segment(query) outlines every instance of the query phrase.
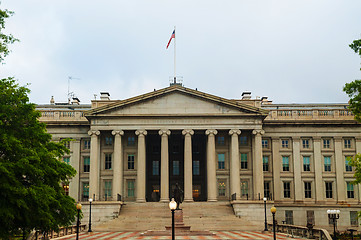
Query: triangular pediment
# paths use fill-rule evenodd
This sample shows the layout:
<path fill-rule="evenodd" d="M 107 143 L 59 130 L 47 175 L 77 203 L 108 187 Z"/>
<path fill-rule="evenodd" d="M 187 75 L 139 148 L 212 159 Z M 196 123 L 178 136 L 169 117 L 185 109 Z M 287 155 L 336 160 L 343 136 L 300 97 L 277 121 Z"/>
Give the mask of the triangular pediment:
<path fill-rule="evenodd" d="M 177 85 L 124 100 L 115 102 L 101 107 L 95 108 L 86 113 L 86 117 L 98 116 L 103 115 L 112 116 L 157 115 L 188 115 L 192 116 L 199 115 L 253 115 L 267 116 L 268 112 L 262 109 L 244 104 L 238 102 L 234 100 L 230 100 L 208 94 L 195 90 Z"/>

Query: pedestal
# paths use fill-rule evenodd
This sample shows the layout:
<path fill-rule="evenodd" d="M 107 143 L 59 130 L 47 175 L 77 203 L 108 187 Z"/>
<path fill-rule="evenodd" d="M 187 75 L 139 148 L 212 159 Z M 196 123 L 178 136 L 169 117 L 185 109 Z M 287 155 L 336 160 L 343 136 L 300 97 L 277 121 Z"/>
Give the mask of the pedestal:
<path fill-rule="evenodd" d="M 189 226 L 184 225 L 183 218 L 183 210 L 175 210 L 175 217 L 174 215 L 175 223 L 175 231 L 176 233 L 180 231 L 183 232 L 189 232 L 191 227 Z M 171 231 L 172 229 L 172 227 L 170 226 L 165 226 L 165 227 L 167 231 Z"/>

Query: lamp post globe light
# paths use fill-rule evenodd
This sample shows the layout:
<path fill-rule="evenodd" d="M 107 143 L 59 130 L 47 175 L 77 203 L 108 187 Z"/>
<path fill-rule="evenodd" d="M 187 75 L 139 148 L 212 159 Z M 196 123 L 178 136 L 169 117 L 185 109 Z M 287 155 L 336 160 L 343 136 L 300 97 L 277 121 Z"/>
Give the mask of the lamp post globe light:
<path fill-rule="evenodd" d="M 88 199 L 89 203 L 89 221 L 88 232 L 92 232 L 91 225 L 91 206 L 93 199 L 91 198 Z"/>
<path fill-rule="evenodd" d="M 169 207 L 172 213 L 172 240 L 175 240 L 175 231 L 174 227 L 175 229 L 174 224 L 174 212 L 177 207 L 177 203 L 175 201 L 173 197 L 169 203 Z"/>
<path fill-rule="evenodd" d="M 76 206 L 77 210 L 77 221 L 76 240 L 80 239 L 79 238 L 79 233 L 80 217 L 80 211 L 82 207 L 82 206 L 79 202 Z"/>
<path fill-rule="evenodd" d="M 339 219 L 340 210 L 336 210 L 332 209 L 334 210 L 327 210 L 328 218 L 332 220 L 333 225 L 334 229 L 333 239 L 335 240 L 337 239 L 336 234 L 336 229 L 337 219 Z"/>
<path fill-rule="evenodd" d="M 265 220 L 265 226 L 264 231 L 268 231 L 267 224 L 267 219 L 266 208 L 266 204 L 267 198 L 265 197 L 263 198 L 264 202 L 264 206 Z"/>
<path fill-rule="evenodd" d="M 276 208 L 273 206 L 271 209 L 272 217 L 273 215 L 273 236 L 274 240 L 276 240 L 276 222 L 275 218 Z"/>

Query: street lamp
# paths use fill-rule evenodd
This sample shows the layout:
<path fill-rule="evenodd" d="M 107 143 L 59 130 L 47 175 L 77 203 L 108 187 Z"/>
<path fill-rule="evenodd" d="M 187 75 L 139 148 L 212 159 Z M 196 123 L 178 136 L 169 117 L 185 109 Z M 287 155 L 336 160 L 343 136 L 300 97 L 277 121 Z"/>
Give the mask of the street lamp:
<path fill-rule="evenodd" d="M 276 240 L 276 222 L 275 218 L 276 208 L 274 206 L 271 208 L 271 212 L 273 217 L 273 236 L 274 240 Z"/>
<path fill-rule="evenodd" d="M 91 225 L 91 206 L 93 199 L 92 198 L 88 198 L 90 199 L 88 200 L 90 205 L 89 206 L 89 225 L 88 228 L 89 226 L 88 232 L 92 232 Z"/>
<path fill-rule="evenodd" d="M 174 221 L 174 212 L 177 207 L 177 203 L 175 201 L 173 197 L 169 203 L 169 208 L 171 209 L 172 215 L 172 240 L 175 240 L 175 236 Z"/>
<path fill-rule="evenodd" d="M 338 239 L 336 237 L 336 227 L 337 219 L 339 219 L 340 210 L 327 210 L 328 218 L 332 220 L 334 229 L 334 234 L 333 238 L 334 240 Z"/>
<path fill-rule="evenodd" d="M 266 204 L 267 198 L 265 197 L 263 198 L 264 202 L 264 206 L 265 220 L 265 226 L 264 231 L 268 231 L 267 224 L 267 219 L 266 208 Z"/>
<path fill-rule="evenodd" d="M 76 236 L 76 240 L 80 239 L 79 238 L 79 228 L 80 222 L 79 217 L 80 219 L 80 211 L 82 207 L 82 206 L 79 202 L 76 206 L 77 210 L 77 227 Z"/>

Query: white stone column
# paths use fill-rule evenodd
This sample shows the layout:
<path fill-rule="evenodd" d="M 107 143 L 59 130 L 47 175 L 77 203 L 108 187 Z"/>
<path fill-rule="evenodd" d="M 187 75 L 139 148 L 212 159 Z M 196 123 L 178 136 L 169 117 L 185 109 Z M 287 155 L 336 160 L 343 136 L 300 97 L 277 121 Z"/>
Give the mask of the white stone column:
<path fill-rule="evenodd" d="M 137 194 L 136 199 L 137 202 L 144 202 L 146 201 L 145 196 L 146 173 L 146 149 L 145 136 L 147 135 L 147 131 L 145 130 L 139 130 L 135 131 L 135 133 L 138 137 L 138 141 L 137 162 L 137 171 L 136 190 Z"/>
<path fill-rule="evenodd" d="M 69 195 L 77 201 L 79 201 L 80 192 L 79 185 L 79 178 L 81 162 L 82 162 L 80 158 L 80 139 L 74 139 L 76 140 L 70 142 L 72 145 L 72 154 L 70 158 L 70 164 L 76 171 L 77 172 L 75 176 L 70 180 L 69 185 Z"/>
<path fill-rule="evenodd" d="M 169 158 L 168 141 L 168 137 L 171 133 L 171 131 L 169 130 L 161 130 L 160 129 L 159 134 L 161 137 L 161 178 L 160 182 L 161 186 L 160 193 L 160 201 L 163 202 L 169 202 Z"/>
<path fill-rule="evenodd" d="M 303 199 L 303 191 L 301 175 L 301 169 L 303 165 L 303 159 L 301 159 L 300 152 L 300 137 L 292 137 L 293 151 L 293 161 L 294 189 L 294 193 L 295 201 L 302 201 Z"/>
<path fill-rule="evenodd" d="M 218 133 L 217 130 L 206 130 L 205 134 L 208 136 L 207 145 L 207 183 L 208 201 L 217 201 L 217 188 L 216 169 L 216 161 L 215 140 L 215 135 Z"/>
<path fill-rule="evenodd" d="M 123 197 L 124 197 L 123 192 L 123 158 L 122 141 L 122 137 L 125 133 L 121 130 L 115 130 L 111 132 L 113 133 L 111 134 L 115 136 L 114 144 L 113 159 L 113 192 L 112 190 L 113 196 L 113 201 L 117 201 L 117 194 L 119 194 Z"/>
<path fill-rule="evenodd" d="M 345 160 L 342 153 L 342 138 L 340 137 L 336 137 L 334 138 L 335 152 L 335 158 L 336 178 L 336 189 L 337 195 L 335 193 L 334 196 L 337 196 L 337 200 L 339 202 L 344 202 L 346 199 L 345 181 L 344 178 Z"/>
<path fill-rule="evenodd" d="M 100 131 L 92 131 L 92 130 L 87 133 L 91 136 L 90 162 L 89 184 L 89 198 L 94 198 L 94 200 L 100 200 L 100 190 L 99 186 L 100 178 L 100 139 L 98 136 L 100 135 Z"/>
<path fill-rule="evenodd" d="M 254 195 L 254 199 L 258 199 L 258 195 L 261 199 L 263 199 L 264 191 L 264 181 L 263 166 L 263 162 L 262 141 L 262 135 L 264 134 L 264 130 L 253 130 L 252 133 L 254 136 L 254 143 L 252 147 L 254 159 L 253 160 L 253 183 Z"/>
<path fill-rule="evenodd" d="M 281 193 L 282 185 L 280 177 L 281 165 L 280 146 L 280 139 L 277 137 L 273 137 L 272 140 L 272 155 L 273 175 L 273 199 L 275 202 L 281 200 Z"/>
<path fill-rule="evenodd" d="M 231 144 L 230 173 L 230 185 L 231 195 L 235 193 L 236 195 L 236 200 L 240 199 L 240 168 L 239 147 L 239 142 L 238 138 L 241 133 L 242 132 L 238 129 L 233 129 L 229 131 L 229 135 L 231 136 Z"/>
<path fill-rule="evenodd" d="M 182 133 L 185 137 L 184 148 L 184 202 L 192 202 L 193 200 L 193 189 L 192 178 L 193 174 L 192 163 L 192 136 L 194 133 L 194 131 L 190 129 L 186 129 L 182 131 Z"/>
<path fill-rule="evenodd" d="M 322 178 L 323 168 L 323 160 L 321 152 L 321 138 L 319 137 L 313 137 L 314 155 L 314 166 L 315 166 L 314 170 L 315 176 L 315 198 L 316 202 L 322 201 L 324 200 L 323 196 L 324 190 Z"/>

